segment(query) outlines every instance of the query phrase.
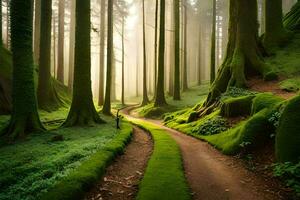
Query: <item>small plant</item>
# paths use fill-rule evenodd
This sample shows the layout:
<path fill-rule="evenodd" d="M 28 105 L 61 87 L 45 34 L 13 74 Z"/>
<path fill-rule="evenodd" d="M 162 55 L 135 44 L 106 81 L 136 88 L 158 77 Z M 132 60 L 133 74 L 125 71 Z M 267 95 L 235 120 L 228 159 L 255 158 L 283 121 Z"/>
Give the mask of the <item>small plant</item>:
<path fill-rule="evenodd" d="M 194 129 L 193 132 L 198 134 L 201 135 L 211 135 L 218 134 L 225 131 L 229 128 L 229 126 L 226 120 L 223 118 L 219 116 L 217 117 L 209 120 L 204 123 L 200 126 Z"/>
<path fill-rule="evenodd" d="M 282 163 L 274 164 L 273 175 L 276 177 L 278 177 L 285 181 L 285 182 L 287 186 L 292 188 L 296 193 L 296 195 L 300 197 L 300 162 L 296 164 L 294 164 L 290 162 L 284 162 L 286 163 Z"/>
<path fill-rule="evenodd" d="M 276 111 L 272 113 L 270 118 L 268 120 L 276 129 L 279 125 L 279 121 L 281 116 L 281 112 L 277 111 Z"/>
<path fill-rule="evenodd" d="M 229 87 L 227 91 L 222 96 L 222 98 L 235 97 L 239 97 L 243 96 L 254 95 L 258 93 L 253 91 L 252 91 L 241 88 L 233 87 Z"/>
<path fill-rule="evenodd" d="M 251 142 L 243 141 L 239 146 L 243 148 L 247 147 L 247 146 L 251 145 Z"/>

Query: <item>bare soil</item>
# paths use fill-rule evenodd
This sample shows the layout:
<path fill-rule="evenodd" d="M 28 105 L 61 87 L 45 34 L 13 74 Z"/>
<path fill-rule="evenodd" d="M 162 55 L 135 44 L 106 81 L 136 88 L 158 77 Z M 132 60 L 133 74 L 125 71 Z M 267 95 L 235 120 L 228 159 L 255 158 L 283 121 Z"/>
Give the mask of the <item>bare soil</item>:
<path fill-rule="evenodd" d="M 116 159 L 107 169 L 106 173 L 100 182 L 86 195 L 85 200 L 129 200 L 135 198 L 138 190 L 138 185 L 143 176 L 145 170 L 149 159 L 152 153 L 153 147 L 153 143 L 150 136 L 144 131 L 136 127 L 134 129 L 132 141 L 127 147 L 124 154 Z"/>

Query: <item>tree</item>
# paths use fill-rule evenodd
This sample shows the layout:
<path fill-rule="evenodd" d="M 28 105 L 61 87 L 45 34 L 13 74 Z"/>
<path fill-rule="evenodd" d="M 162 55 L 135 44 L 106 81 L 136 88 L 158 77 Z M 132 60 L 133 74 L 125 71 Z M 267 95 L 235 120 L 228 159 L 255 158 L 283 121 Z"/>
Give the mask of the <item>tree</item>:
<path fill-rule="evenodd" d="M 157 55 L 158 49 L 158 44 L 157 46 L 158 38 L 158 8 L 159 4 L 158 0 L 156 0 L 155 5 L 155 25 L 154 30 L 155 28 L 154 32 L 155 30 L 154 36 L 155 34 L 154 43 L 154 88 L 156 88 L 157 81 L 157 77 L 158 59 Z M 155 90 L 154 93 L 156 92 Z"/>
<path fill-rule="evenodd" d="M 265 32 L 263 40 L 264 46 L 268 52 L 273 51 L 271 50 L 283 44 L 287 41 L 288 37 L 288 32 L 284 29 L 283 24 L 283 16 L 282 4 L 282 0 L 265 0 Z"/>
<path fill-rule="evenodd" d="M 67 118 L 65 122 L 64 121 L 64 126 L 87 125 L 95 123 L 101 123 L 103 122 L 100 118 L 97 112 L 93 103 L 91 84 L 91 37 L 90 32 L 91 28 L 90 13 L 90 0 L 76 0 L 76 22 L 75 45 L 75 55 L 74 76 L 73 93 L 73 97 L 71 107 Z"/>
<path fill-rule="evenodd" d="M 106 21 L 105 23 L 106 17 L 106 13 L 105 15 L 106 9 L 106 1 L 102 0 L 99 0 L 101 4 L 100 17 L 101 18 L 100 21 L 100 58 L 99 63 L 100 61 L 99 70 L 99 86 L 98 105 L 101 106 L 102 106 L 104 102 L 104 77 L 105 59 L 105 29 Z"/>
<path fill-rule="evenodd" d="M 3 45 L 2 32 L 2 0 L 0 0 L 0 12 L 1 10 L 0 15 L 0 47 L 4 46 Z"/>
<path fill-rule="evenodd" d="M 216 0 L 213 0 L 212 17 L 212 28 L 211 45 L 211 55 L 210 66 L 211 64 L 210 80 L 211 84 L 212 84 L 215 78 L 216 58 Z"/>
<path fill-rule="evenodd" d="M 163 106 L 167 105 L 164 92 L 164 73 L 165 75 L 164 68 L 164 64 L 165 58 L 164 60 L 165 54 L 165 0 L 160 0 L 160 24 L 159 39 L 159 43 L 158 62 L 158 69 L 156 93 L 155 97 L 155 101 L 154 106 L 157 107 Z"/>
<path fill-rule="evenodd" d="M 53 81 L 51 75 L 51 30 L 52 8 L 52 0 L 41 0 L 41 11 L 39 11 L 41 15 L 40 32 L 40 40 L 39 45 L 40 43 L 39 52 L 39 71 L 37 97 L 38 95 L 38 103 L 39 107 L 45 110 L 51 111 L 57 109 L 60 105 L 58 94 L 56 92 Z"/>
<path fill-rule="evenodd" d="M 180 1 L 178 0 L 174 0 L 174 7 L 173 5 L 174 13 L 174 25 L 175 37 L 174 41 L 175 45 L 174 51 L 175 51 L 175 67 L 174 74 L 174 94 L 173 96 L 174 100 L 179 100 L 181 99 L 180 94 Z"/>
<path fill-rule="evenodd" d="M 59 0 L 59 16 L 58 23 L 59 21 L 58 30 L 58 54 L 57 63 L 58 61 L 57 68 L 57 80 L 64 84 L 64 32 L 65 16 L 64 18 L 65 12 L 65 0 Z"/>
<path fill-rule="evenodd" d="M 147 69 L 146 48 L 146 44 L 145 23 L 145 0 L 142 0 L 143 16 L 143 95 L 142 106 L 147 105 L 149 102 L 147 91 Z"/>
<path fill-rule="evenodd" d="M 285 28 L 292 31 L 296 31 L 300 29 L 300 23 L 299 19 L 300 15 L 300 1 L 298 1 L 292 8 L 284 17 L 283 21 L 284 25 Z"/>
<path fill-rule="evenodd" d="M 125 54 L 124 37 L 124 30 L 125 22 L 125 18 L 126 17 L 122 16 L 122 31 L 121 35 L 122 39 L 122 88 L 121 101 L 122 105 L 125 105 Z"/>
<path fill-rule="evenodd" d="M 28 133 L 36 131 L 43 131 L 44 129 L 40 121 L 40 120 L 37 108 L 37 102 L 35 92 L 34 75 L 33 50 L 33 40 L 32 36 L 33 30 L 33 11 L 32 0 L 11 0 L 11 41 L 13 65 L 13 112 L 8 126 L 3 130 L 3 134 L 13 139 L 20 137 L 23 137 Z"/>
<path fill-rule="evenodd" d="M 246 78 L 250 76 L 249 72 L 252 71 L 263 76 L 264 80 L 272 80 L 277 78 L 277 76 L 263 60 L 258 45 L 258 34 L 257 11 L 257 5 L 256 1 L 230 0 L 230 8 L 229 31 L 229 39 L 227 47 L 227 53 L 224 61 L 212 86 L 208 97 L 201 110 L 203 114 L 207 113 L 213 109 L 221 94 L 229 87 L 246 87 Z"/>
<path fill-rule="evenodd" d="M 108 5 L 107 13 L 108 18 L 107 21 L 108 21 L 107 25 L 108 29 L 107 36 L 107 61 L 106 84 L 105 99 L 103 107 L 103 113 L 107 115 L 111 115 L 111 91 L 112 77 L 113 57 L 113 4 L 114 4 L 113 0 L 108 0 Z"/>
<path fill-rule="evenodd" d="M 34 58 L 36 63 L 40 62 L 39 61 L 39 57 L 40 49 L 39 51 L 40 43 L 40 34 L 41 16 L 41 0 L 35 0 L 35 7 L 34 14 L 35 12 L 34 23 Z"/>
<path fill-rule="evenodd" d="M 70 30 L 69 47 L 69 67 L 68 82 L 68 86 L 70 91 L 72 90 L 74 73 L 74 59 L 75 41 L 75 25 L 76 21 L 75 17 L 76 13 L 76 0 L 71 0 L 70 17 Z"/>
<path fill-rule="evenodd" d="M 183 58 L 182 75 L 182 90 L 185 91 L 188 89 L 188 84 L 187 63 L 187 1 L 185 0 L 183 1 L 182 1 L 183 19 L 184 19 L 183 30 Z"/>

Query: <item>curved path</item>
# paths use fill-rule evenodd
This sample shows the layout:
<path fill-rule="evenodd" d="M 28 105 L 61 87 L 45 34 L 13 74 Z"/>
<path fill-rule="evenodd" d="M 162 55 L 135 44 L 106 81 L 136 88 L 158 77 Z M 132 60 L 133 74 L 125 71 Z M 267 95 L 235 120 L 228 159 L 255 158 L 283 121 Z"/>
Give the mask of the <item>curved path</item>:
<path fill-rule="evenodd" d="M 160 121 L 145 119 L 144 120 L 152 122 L 167 130 L 169 134 L 173 137 L 180 147 L 182 154 L 186 178 L 191 188 L 193 195 L 193 199 L 200 200 L 225 200 L 229 199 L 236 200 L 277 200 L 284 199 L 276 189 L 270 186 L 267 181 L 246 169 L 245 168 L 240 160 L 234 158 L 229 156 L 225 156 L 205 142 L 204 142 L 163 126 Z M 122 112 L 129 117 L 133 117 L 129 115 L 133 107 L 129 107 Z"/>

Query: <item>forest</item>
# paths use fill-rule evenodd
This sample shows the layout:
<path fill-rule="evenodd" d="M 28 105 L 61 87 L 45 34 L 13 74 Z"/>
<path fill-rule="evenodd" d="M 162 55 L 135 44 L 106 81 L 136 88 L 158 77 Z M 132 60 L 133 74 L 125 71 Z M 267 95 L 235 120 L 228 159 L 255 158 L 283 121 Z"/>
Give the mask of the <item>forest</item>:
<path fill-rule="evenodd" d="M 300 200 L 300 1 L 296 0 L 0 0 L 0 200 L 187 200 Z"/>

